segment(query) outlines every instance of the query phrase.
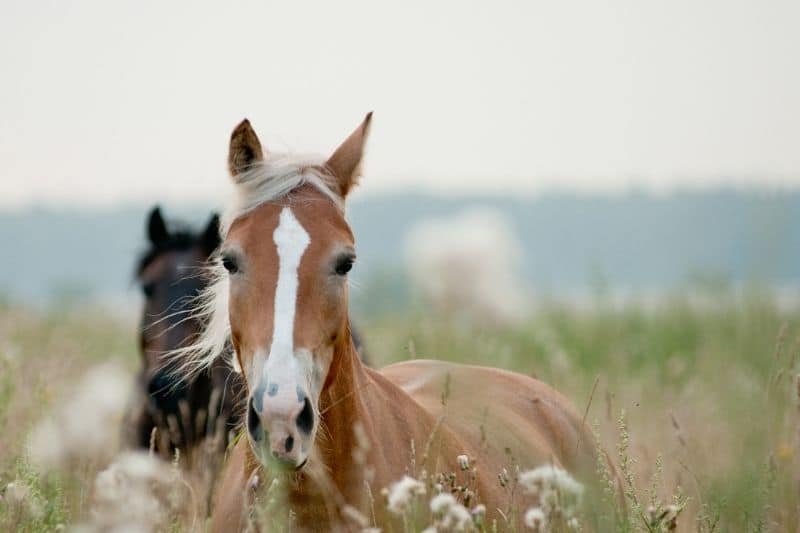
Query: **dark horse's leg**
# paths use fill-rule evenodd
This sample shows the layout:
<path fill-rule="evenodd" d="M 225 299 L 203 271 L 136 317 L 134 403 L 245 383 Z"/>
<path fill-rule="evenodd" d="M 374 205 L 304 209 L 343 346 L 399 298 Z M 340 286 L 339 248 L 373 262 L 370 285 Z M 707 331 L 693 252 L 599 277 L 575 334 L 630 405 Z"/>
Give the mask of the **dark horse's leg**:
<path fill-rule="evenodd" d="M 124 417 L 122 427 L 122 448 L 149 449 L 151 445 L 152 434 L 156 424 L 149 412 L 147 406 L 147 397 L 141 394 L 137 386 L 137 391 Z"/>

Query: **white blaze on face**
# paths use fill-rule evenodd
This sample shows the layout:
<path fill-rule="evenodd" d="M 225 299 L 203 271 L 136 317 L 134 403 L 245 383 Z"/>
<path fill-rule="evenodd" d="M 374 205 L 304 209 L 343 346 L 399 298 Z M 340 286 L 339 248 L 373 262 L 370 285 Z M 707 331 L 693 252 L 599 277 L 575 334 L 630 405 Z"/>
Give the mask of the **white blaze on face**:
<path fill-rule="evenodd" d="M 308 234 L 289 208 L 285 206 L 280 214 L 279 223 L 273 234 L 273 239 L 276 244 L 279 266 L 274 303 L 274 319 L 272 340 L 267 363 L 263 368 L 262 380 L 269 389 L 270 385 L 277 385 L 295 398 L 295 386 L 300 384 L 302 370 L 294 356 L 294 327 L 299 279 L 298 271 L 302 257 L 310 242 L 310 238 Z"/>
<path fill-rule="evenodd" d="M 293 214 L 290 208 L 286 207 L 281 212 L 278 227 L 274 230 L 273 238 L 276 245 L 279 262 L 279 267 L 275 297 L 273 337 L 270 352 L 272 354 L 293 352 L 293 333 L 298 285 L 298 270 L 303 253 L 310 243 L 310 238 L 308 234 Z"/>

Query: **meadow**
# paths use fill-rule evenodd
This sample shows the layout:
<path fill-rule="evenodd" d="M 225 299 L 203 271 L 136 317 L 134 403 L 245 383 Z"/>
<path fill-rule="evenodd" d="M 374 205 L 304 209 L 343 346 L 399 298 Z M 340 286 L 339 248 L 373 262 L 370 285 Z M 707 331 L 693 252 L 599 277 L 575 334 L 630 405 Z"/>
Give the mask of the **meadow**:
<path fill-rule="evenodd" d="M 618 303 L 600 293 L 582 307 L 544 301 L 522 323 L 500 325 L 450 313 L 437 313 L 418 307 L 372 314 L 360 321 L 372 362 L 377 366 L 409 358 L 433 358 L 503 367 L 536 376 L 567 394 L 620 468 L 629 512 L 623 517 L 603 490 L 588 490 L 579 506 L 580 528 L 585 531 L 795 531 L 800 520 L 800 381 L 797 357 L 800 350 L 800 309 L 782 307 L 768 290 L 754 288 L 742 291 L 689 287 L 655 301 Z M 180 489 L 165 495 L 150 489 L 150 500 L 138 507 L 124 494 L 115 494 L 114 475 L 100 474 L 114 459 L 120 443 L 121 412 L 138 362 L 135 320 L 117 317 L 95 307 L 70 303 L 35 309 L 5 302 L 0 309 L 0 531 L 111 530 L 104 518 L 121 510 L 113 507 L 116 498 L 136 511 L 163 517 L 154 529 L 171 531 L 204 530 L 209 472 L 182 474 L 177 464 L 164 466 L 169 475 L 156 474 L 166 484 L 180 477 Z M 83 388 L 100 388 L 91 397 Z M 196 480 L 204 479 L 205 487 L 198 490 Z M 409 522 L 407 530 L 422 529 Z"/>

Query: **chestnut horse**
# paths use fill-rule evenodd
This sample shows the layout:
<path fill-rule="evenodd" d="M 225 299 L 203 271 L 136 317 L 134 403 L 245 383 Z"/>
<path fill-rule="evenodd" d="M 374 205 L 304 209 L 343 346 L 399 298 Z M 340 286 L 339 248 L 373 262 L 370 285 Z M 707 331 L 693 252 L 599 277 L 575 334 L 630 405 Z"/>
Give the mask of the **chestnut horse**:
<path fill-rule="evenodd" d="M 593 468 L 595 457 L 593 440 L 568 400 L 545 384 L 530 377 L 498 369 L 416 359 L 377 370 L 366 367 L 357 357 L 348 323 L 348 273 L 356 262 L 355 238 L 344 216 L 345 199 L 356 183 L 370 125 L 371 113 L 329 158 L 287 156 L 266 152 L 247 119 L 234 129 L 230 142 L 228 164 L 237 196 L 223 218 L 218 279 L 208 291 L 201 311 L 209 325 L 200 341 L 190 349 L 195 370 L 215 360 L 229 335 L 247 388 L 246 438 L 241 438 L 232 451 L 216 496 L 213 530 L 226 532 L 243 529 L 252 481 L 260 468 L 286 473 L 287 499 L 294 517 L 293 529 L 327 531 L 347 528 L 354 508 L 382 525 L 392 518 L 371 498 L 403 475 L 458 471 L 458 455 L 467 455 L 478 467 L 475 491 L 486 507 L 488 520 L 500 519 L 514 493 L 496 479 L 501 471 L 553 463 L 579 476 L 583 467 Z"/>
<path fill-rule="evenodd" d="M 202 330 L 202 323 L 191 315 L 192 304 L 208 285 L 208 278 L 202 273 L 220 243 L 218 215 L 213 215 L 205 227 L 199 232 L 180 226 L 170 229 L 157 205 L 150 212 L 147 222 L 148 249 L 138 261 L 136 274 L 144 299 L 139 335 L 142 364 L 137 380 L 136 395 L 124 425 L 128 443 L 133 447 L 147 448 L 152 446 L 164 456 L 171 456 L 177 448 L 185 457 L 206 437 L 219 437 L 218 450 L 224 450 L 229 432 L 237 428 L 244 409 L 242 380 L 220 356 L 212 365 L 209 371 L 199 373 L 188 380 L 180 379 L 165 362 L 164 354 L 194 342 Z"/>

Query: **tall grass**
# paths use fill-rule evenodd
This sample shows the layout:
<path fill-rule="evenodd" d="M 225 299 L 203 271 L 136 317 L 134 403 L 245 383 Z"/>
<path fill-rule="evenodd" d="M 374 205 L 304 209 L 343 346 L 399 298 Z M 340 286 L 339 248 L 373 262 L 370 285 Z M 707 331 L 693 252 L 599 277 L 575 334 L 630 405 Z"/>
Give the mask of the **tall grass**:
<path fill-rule="evenodd" d="M 800 312 L 781 310 L 767 292 L 751 291 L 741 295 L 719 293 L 699 300 L 694 293 L 678 293 L 657 304 L 614 305 L 601 299 L 580 309 L 557 304 L 544 304 L 526 325 L 503 331 L 483 328 L 478 324 L 425 315 L 386 317 L 368 326 L 370 351 L 380 361 L 397 361 L 408 357 L 433 358 L 510 368 L 541 378 L 565 393 L 583 413 L 595 381 L 599 383 L 587 415 L 609 452 L 624 439 L 624 456 L 616 459 L 627 464 L 643 516 L 624 526 L 608 518 L 614 513 L 602 509 L 601 531 L 607 528 L 650 531 L 647 522 L 649 508 L 677 503 L 683 510 L 677 524 L 680 531 L 791 531 L 800 521 L 800 471 L 798 463 L 800 440 L 800 394 L 797 361 L 800 349 Z"/>
<path fill-rule="evenodd" d="M 374 315 L 361 323 L 374 364 L 381 365 L 410 358 L 434 358 L 508 368 L 542 378 L 570 397 L 616 462 L 624 479 L 627 504 L 622 511 L 615 495 L 589 490 L 580 507 L 583 530 L 658 531 L 788 531 L 800 523 L 799 457 L 800 393 L 798 354 L 800 347 L 800 312 L 782 310 L 768 294 L 755 292 L 743 295 L 721 294 L 700 303 L 690 294 L 678 294 L 655 305 L 614 305 L 601 299 L 580 309 L 554 303 L 542 305 L 525 324 L 504 328 L 419 312 Z M 101 363 L 114 362 L 133 373 L 138 363 L 134 324 L 110 318 L 100 310 L 71 308 L 36 311 L 6 305 L 0 309 L 0 428 L 0 531 L 44 531 L 91 521 L 96 474 L 108 466 L 108 460 L 85 458 L 43 470 L 28 454 L 28 437 L 35 426 L 51 414 L 84 374 Z M 195 472 L 186 474 L 181 482 L 192 487 L 192 501 L 206 511 L 208 487 L 197 481 L 214 477 Z M 183 511 L 171 515 L 163 529 L 204 529 L 205 518 Z M 440 501 L 439 515 L 425 515 L 416 523 L 422 525 L 444 520 L 448 502 Z M 434 480 L 419 508 L 426 512 L 436 484 Z M 375 487 L 375 505 L 387 505 Z"/>

